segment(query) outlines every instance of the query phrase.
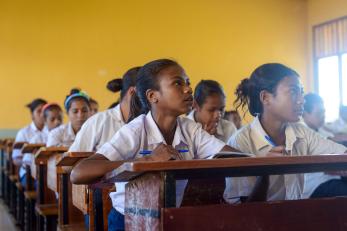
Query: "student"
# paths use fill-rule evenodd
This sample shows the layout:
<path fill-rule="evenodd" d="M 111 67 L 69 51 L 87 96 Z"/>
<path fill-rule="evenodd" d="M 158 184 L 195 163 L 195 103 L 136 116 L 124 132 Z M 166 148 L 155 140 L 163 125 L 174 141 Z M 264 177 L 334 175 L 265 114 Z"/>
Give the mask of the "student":
<path fill-rule="evenodd" d="M 94 115 L 95 114 L 99 111 L 99 105 L 97 101 L 91 98 L 89 99 L 90 105 L 90 116 Z"/>
<path fill-rule="evenodd" d="M 45 126 L 42 133 L 35 134 L 32 138 L 29 143 L 37 144 L 40 143 L 46 144 L 47 142 L 48 137 L 48 133 L 55 128 L 61 125 L 63 120 L 63 113 L 61 108 L 58 104 L 54 103 L 48 103 L 43 106 L 42 110 L 43 116 L 45 122 Z"/>
<path fill-rule="evenodd" d="M 115 134 L 111 140 L 107 142 L 99 149 L 95 155 L 82 161 L 73 168 L 71 175 L 72 183 L 89 184 L 98 180 L 108 172 L 119 166 L 119 161 L 126 160 L 159 161 L 166 161 L 172 159 L 187 159 L 206 158 L 220 151 L 235 151 L 223 142 L 203 130 L 201 126 L 190 119 L 179 117 L 191 110 L 193 101 L 192 90 L 189 85 L 188 79 L 182 67 L 174 61 L 166 59 L 160 59 L 148 63 L 141 68 L 137 76 L 136 91 L 143 108 L 143 114 L 139 116 L 124 126 Z M 109 230 L 124 230 L 124 195 L 125 183 L 116 183 L 117 192 L 111 193 L 113 208 L 109 215 Z M 176 202 L 179 206 L 182 196 L 186 181 L 177 181 L 177 198 Z M 141 155 L 150 152 L 150 155 Z"/>
<path fill-rule="evenodd" d="M 225 142 L 227 142 L 232 134 L 237 130 L 233 123 L 223 119 L 222 118 L 224 114 L 225 106 L 225 95 L 223 90 L 219 83 L 213 80 L 201 80 L 197 85 L 194 91 L 194 97 L 193 106 L 194 110 L 189 113 L 188 117 L 194 121 L 200 123 L 205 130 L 210 134 Z"/>
<path fill-rule="evenodd" d="M 347 106 L 343 105 L 341 105 L 339 111 L 339 118 L 335 121 L 331 123 L 326 124 L 325 128 L 326 127 L 330 131 L 336 135 L 343 135 L 347 136 Z"/>
<path fill-rule="evenodd" d="M 103 112 L 98 113 L 94 116 L 88 119 L 83 125 L 81 129 L 77 135 L 75 140 L 68 151 L 95 151 L 101 147 L 106 141 L 110 140 L 113 136 L 125 123 L 129 121 L 129 117 L 131 109 L 135 110 L 139 110 L 137 105 L 131 105 L 131 99 L 135 92 L 136 76 L 140 68 L 141 67 L 135 67 L 130 69 L 124 74 L 122 79 L 117 79 L 113 80 L 108 83 L 107 88 L 114 92 L 122 91 L 120 93 L 121 102 L 115 108 L 107 110 Z"/>
<path fill-rule="evenodd" d="M 17 136 L 16 134 L 15 142 L 29 142 L 32 137 L 36 135 L 40 135 L 44 129 L 44 120 L 43 116 L 42 111 L 43 106 L 47 103 L 44 99 L 38 98 L 37 98 L 27 105 L 26 106 L 30 109 L 32 120 L 31 124 L 25 127 L 18 131 Z M 12 156 L 14 164 L 21 167 L 19 171 L 19 174 L 20 180 L 23 186 L 25 186 L 26 185 L 25 180 L 25 174 L 26 172 L 22 162 L 23 158 L 23 156 L 21 152 L 21 150 L 15 149 L 13 152 Z M 24 160 L 29 159 L 30 161 L 30 158 L 24 157 Z"/>
<path fill-rule="evenodd" d="M 66 98 L 64 104 L 66 111 L 68 115 L 69 121 L 67 124 L 61 125 L 50 132 L 48 136 L 47 147 L 55 146 L 59 146 L 68 147 L 72 144 L 78 132 L 81 128 L 84 122 L 88 119 L 90 111 L 90 107 L 89 98 L 87 94 L 82 91 L 78 89 L 72 89 L 70 93 Z"/>
<path fill-rule="evenodd" d="M 253 153 L 257 156 L 267 156 L 266 152 L 275 146 L 282 147 L 284 154 L 270 154 L 279 156 L 288 155 L 310 155 L 325 154 L 329 153 L 334 154 L 341 154 L 346 152 L 347 148 L 332 141 L 323 138 L 318 134 L 303 124 L 298 122 L 303 111 L 303 106 L 304 100 L 302 87 L 299 80 L 299 75 L 293 70 L 281 64 L 273 63 L 261 65 L 252 73 L 251 77 L 243 80 L 236 90 L 236 108 L 243 107 L 247 107 L 248 111 L 255 117 L 252 123 L 244 127 L 231 137 L 228 143 L 231 146 L 247 153 Z M 311 179 L 310 184 L 306 184 L 303 174 L 290 174 L 288 175 L 278 175 L 258 177 L 227 178 L 224 197 L 227 201 L 232 203 L 237 201 L 240 196 L 253 196 L 258 193 L 257 197 L 269 200 L 298 199 L 301 198 L 346 195 L 347 189 L 347 184 L 333 176 L 322 174 L 318 177 Z M 253 190 L 256 180 L 259 191 Z M 263 192 L 263 196 L 258 194 Z"/>
<path fill-rule="evenodd" d="M 233 123 L 236 127 L 238 129 L 240 129 L 242 126 L 242 120 L 239 114 L 236 110 L 232 110 L 230 111 L 225 111 L 224 115 L 224 119 L 229 121 Z"/>

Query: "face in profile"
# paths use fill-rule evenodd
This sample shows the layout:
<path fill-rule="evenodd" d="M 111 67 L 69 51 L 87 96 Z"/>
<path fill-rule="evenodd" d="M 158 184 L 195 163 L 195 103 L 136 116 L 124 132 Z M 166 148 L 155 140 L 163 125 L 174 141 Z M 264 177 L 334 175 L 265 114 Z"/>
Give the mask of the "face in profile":
<path fill-rule="evenodd" d="M 36 126 L 40 128 L 41 126 L 41 129 L 44 125 L 44 117 L 42 111 L 44 104 L 40 104 L 40 105 L 36 107 L 32 113 L 32 119 Z"/>
<path fill-rule="evenodd" d="M 300 118 L 303 113 L 303 105 L 304 101 L 303 92 L 303 88 L 297 76 L 290 76 L 282 79 L 278 84 L 276 88 L 275 93 L 270 93 L 268 98 L 264 104 L 264 109 L 269 110 L 274 118 L 278 119 L 279 121 L 288 122 L 299 122 Z"/>
<path fill-rule="evenodd" d="M 91 116 L 97 113 L 99 109 L 99 105 L 98 104 L 94 102 L 90 102 L 90 116 Z"/>
<path fill-rule="evenodd" d="M 149 101 L 154 103 L 158 109 L 162 111 L 167 113 L 168 115 L 177 116 L 185 114 L 191 110 L 193 102 L 192 90 L 190 86 L 189 79 L 186 75 L 183 69 L 179 66 L 171 66 L 159 72 L 157 77 L 159 86 L 159 90 L 153 92 L 152 96 L 150 97 Z"/>

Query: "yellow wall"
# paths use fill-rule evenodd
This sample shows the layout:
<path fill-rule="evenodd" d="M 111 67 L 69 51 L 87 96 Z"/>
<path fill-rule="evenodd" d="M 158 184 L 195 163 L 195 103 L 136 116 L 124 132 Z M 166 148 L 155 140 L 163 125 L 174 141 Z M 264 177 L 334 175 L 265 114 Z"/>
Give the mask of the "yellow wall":
<path fill-rule="evenodd" d="M 313 51 L 312 53 L 313 41 L 312 37 L 313 31 L 313 26 L 335 19 L 340 17 L 347 16 L 347 0 L 308 0 L 308 37 L 307 35 L 308 41 L 309 62 L 308 71 L 307 86 L 309 86 L 309 89 L 313 91 L 314 82 L 313 71 Z"/>
<path fill-rule="evenodd" d="M 307 33 L 306 29 L 307 19 L 306 1 L 300 0 L 179 0 L 172 1 L 154 0 L 122 1 L 118 0 L 102 1 L 74 1 L 68 0 L 26 1 L 0 0 L 0 95 L 1 103 L 0 128 L 20 128 L 30 121 L 29 114 L 24 106 L 28 102 L 38 96 L 61 103 L 71 87 L 79 86 L 100 102 L 103 109 L 118 98 L 105 90 L 105 82 L 124 73 L 129 67 L 142 64 L 155 58 L 171 57 L 183 64 L 194 85 L 201 79 L 214 78 L 223 84 L 228 96 L 228 108 L 230 108 L 234 90 L 241 79 L 249 75 L 256 66 L 266 62 L 282 62 L 294 68 L 301 74 L 304 84 L 307 73 Z"/>

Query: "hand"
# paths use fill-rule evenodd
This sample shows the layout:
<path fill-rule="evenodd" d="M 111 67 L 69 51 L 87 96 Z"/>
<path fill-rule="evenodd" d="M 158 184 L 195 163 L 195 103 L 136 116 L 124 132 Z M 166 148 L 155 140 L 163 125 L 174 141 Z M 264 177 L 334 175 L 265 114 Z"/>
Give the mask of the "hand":
<path fill-rule="evenodd" d="M 182 157 L 177 150 L 176 150 L 170 145 L 161 144 L 155 148 L 150 156 L 150 159 L 153 161 L 162 161 L 175 160 L 182 159 Z"/>
<path fill-rule="evenodd" d="M 214 135 L 216 134 L 217 130 L 218 123 L 213 122 L 209 122 L 211 123 L 203 124 L 203 129 L 209 133 L 209 134 Z"/>
<path fill-rule="evenodd" d="M 284 156 L 283 152 L 284 154 L 285 152 L 285 147 L 281 145 L 282 146 L 277 146 L 272 148 L 266 155 L 268 157 L 275 157 Z"/>

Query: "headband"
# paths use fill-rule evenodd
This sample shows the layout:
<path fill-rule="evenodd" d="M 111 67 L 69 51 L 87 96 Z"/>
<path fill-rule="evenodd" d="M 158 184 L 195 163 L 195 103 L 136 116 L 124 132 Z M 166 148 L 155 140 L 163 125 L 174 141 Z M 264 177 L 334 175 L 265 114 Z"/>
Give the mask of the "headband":
<path fill-rule="evenodd" d="M 75 93 L 73 94 L 68 97 L 65 101 L 66 102 L 64 104 L 66 111 L 71 100 L 78 97 L 82 97 L 83 98 L 89 102 L 89 97 L 85 92 L 81 91 L 77 93 Z"/>

